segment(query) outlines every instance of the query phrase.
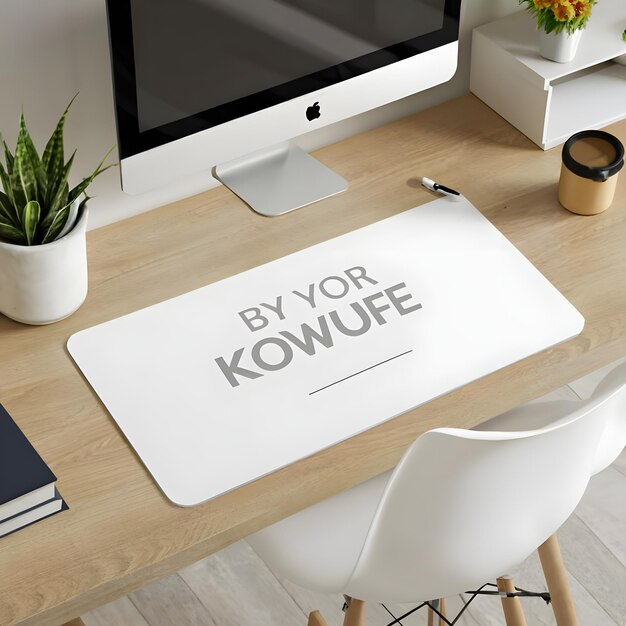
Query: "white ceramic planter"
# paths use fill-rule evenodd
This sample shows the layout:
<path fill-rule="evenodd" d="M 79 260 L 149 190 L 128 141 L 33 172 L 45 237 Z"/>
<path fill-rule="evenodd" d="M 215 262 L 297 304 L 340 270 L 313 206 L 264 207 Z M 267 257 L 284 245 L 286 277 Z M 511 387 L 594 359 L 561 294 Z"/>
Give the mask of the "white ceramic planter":
<path fill-rule="evenodd" d="M 47 244 L 36 246 L 22 246 L 0 242 L 0 313 L 19 322 L 36 325 L 48 324 L 66 318 L 78 309 L 86 298 L 88 287 L 86 240 L 87 211 L 86 206 L 79 219 L 70 232 L 60 239 Z"/>
<path fill-rule="evenodd" d="M 580 40 L 582 36 L 583 30 L 577 30 L 571 35 L 565 30 L 558 34 L 552 33 L 546 33 L 543 29 L 540 33 L 540 53 L 544 58 L 561 63 L 568 63 L 574 59 Z"/>

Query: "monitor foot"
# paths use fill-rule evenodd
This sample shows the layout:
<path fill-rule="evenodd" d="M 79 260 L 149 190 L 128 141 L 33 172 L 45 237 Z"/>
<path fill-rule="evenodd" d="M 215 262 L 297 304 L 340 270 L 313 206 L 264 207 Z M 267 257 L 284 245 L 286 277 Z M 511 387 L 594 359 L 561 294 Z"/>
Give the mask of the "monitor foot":
<path fill-rule="evenodd" d="M 278 216 L 347 190 L 348 184 L 344 179 L 294 144 L 286 142 L 217 166 L 214 173 L 219 180 L 258 213 L 265 216 Z"/>

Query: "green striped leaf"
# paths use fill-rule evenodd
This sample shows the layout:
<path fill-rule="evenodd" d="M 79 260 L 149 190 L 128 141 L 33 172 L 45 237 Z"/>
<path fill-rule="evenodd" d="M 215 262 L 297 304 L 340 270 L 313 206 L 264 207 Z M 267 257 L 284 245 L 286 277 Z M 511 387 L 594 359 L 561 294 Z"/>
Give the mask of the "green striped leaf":
<path fill-rule="evenodd" d="M 8 173 L 11 174 L 13 170 L 14 157 L 5 141 L 3 139 L 3 143 L 5 158 L 6 165 Z"/>
<path fill-rule="evenodd" d="M 48 190 L 47 207 L 48 205 L 48 213 L 54 213 L 63 206 L 68 203 L 69 186 L 68 182 L 69 176 L 75 157 L 76 152 L 75 150 L 69 160 L 59 172 L 56 180 L 50 182 Z"/>
<path fill-rule="evenodd" d="M 10 176 L 6 171 L 0 162 L 0 181 L 1 181 L 6 194 L 13 208 L 13 212 L 16 218 L 18 217 L 17 211 L 15 207 L 15 200 L 11 183 Z"/>
<path fill-rule="evenodd" d="M 54 200 L 57 207 L 54 211 L 49 208 L 42 221 L 42 229 L 46 232 L 56 217 L 57 213 L 70 204 L 68 200 L 69 187 L 66 183 L 65 186 L 59 190 L 59 193 L 56 197 L 59 201 Z"/>
<path fill-rule="evenodd" d="M 102 166 L 106 160 L 114 149 L 114 147 L 112 147 L 105 156 L 91 175 L 86 178 L 69 192 L 68 202 L 71 203 L 82 194 L 83 194 L 96 177 L 111 168 L 117 166 L 116 162 L 105 167 Z"/>
<path fill-rule="evenodd" d="M 15 169 L 9 176 L 9 186 L 6 194 L 11 198 L 20 222 L 21 224 L 21 212 L 27 201 L 21 183 L 19 176 Z"/>
<path fill-rule="evenodd" d="M 44 167 L 34 144 L 25 126 L 24 125 L 25 139 L 25 147 L 35 176 L 39 200 L 44 201 L 48 184 L 46 171 Z"/>
<path fill-rule="evenodd" d="M 0 220 L 1 220 L 10 225 L 19 226 L 16 213 L 12 203 L 10 199 L 7 195 L 0 191 Z"/>
<path fill-rule="evenodd" d="M 56 197 L 59 197 L 58 208 L 53 211 L 52 210 L 48 210 L 41 223 L 41 227 L 44 233 L 50 228 L 50 226 L 55 219 L 57 214 L 72 203 L 67 201 L 67 195 L 69 192 L 69 188 L 66 184 L 65 187 L 60 190 L 60 194 Z"/>
<path fill-rule="evenodd" d="M 44 223 L 44 227 L 48 227 L 57 211 L 67 204 L 71 204 L 71 202 L 68 198 L 69 194 L 69 186 L 67 181 L 73 162 L 76 153 L 74 152 L 59 174 L 59 179 L 53 182 L 51 189 L 54 193 L 48 204 L 48 209 L 46 217 L 47 222 Z"/>
<path fill-rule="evenodd" d="M 56 212 L 42 240 L 42 244 L 48 243 L 55 240 L 56 238 L 61 232 L 69 215 L 70 204 L 68 204 Z"/>
<path fill-rule="evenodd" d="M 22 232 L 13 226 L 0 221 L 0 239 L 8 243 L 19 244 L 24 244 L 24 238 Z"/>
<path fill-rule="evenodd" d="M 57 179 L 64 166 L 64 157 L 63 138 L 64 126 L 68 112 L 74 100 L 78 94 L 76 94 L 69 103 L 62 115 L 56 127 L 45 148 L 42 158 L 42 164 L 46 172 L 49 181 L 53 181 Z"/>
<path fill-rule="evenodd" d="M 33 244 L 36 230 L 39 223 L 40 215 L 40 204 L 35 200 L 31 200 L 25 206 L 23 214 L 23 228 L 27 243 L 29 246 Z"/>
<path fill-rule="evenodd" d="M 17 206 L 25 206 L 29 201 L 37 199 L 37 184 L 34 169 L 30 160 L 27 145 L 27 138 L 28 134 L 22 113 L 20 124 L 20 129 L 15 154 L 13 173 L 11 175 L 11 182 L 15 199 Z"/>

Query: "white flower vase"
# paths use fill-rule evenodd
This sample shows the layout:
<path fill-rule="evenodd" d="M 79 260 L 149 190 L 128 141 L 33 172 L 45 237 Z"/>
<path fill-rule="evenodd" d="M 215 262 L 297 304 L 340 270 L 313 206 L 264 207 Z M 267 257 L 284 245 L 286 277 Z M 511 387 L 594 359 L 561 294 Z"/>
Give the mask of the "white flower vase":
<path fill-rule="evenodd" d="M 543 29 L 540 33 L 540 54 L 546 59 L 561 63 L 568 63 L 574 59 L 583 31 L 584 30 L 580 29 L 571 34 L 564 30 L 557 34 L 553 33 L 546 33 Z"/>
<path fill-rule="evenodd" d="M 88 286 L 86 243 L 87 207 L 85 207 L 73 228 L 64 236 L 50 243 L 34 246 L 24 246 L 0 242 L 0 313 L 12 319 L 26 324 L 37 325 L 49 324 L 68 317 L 80 307 L 86 298 Z"/>

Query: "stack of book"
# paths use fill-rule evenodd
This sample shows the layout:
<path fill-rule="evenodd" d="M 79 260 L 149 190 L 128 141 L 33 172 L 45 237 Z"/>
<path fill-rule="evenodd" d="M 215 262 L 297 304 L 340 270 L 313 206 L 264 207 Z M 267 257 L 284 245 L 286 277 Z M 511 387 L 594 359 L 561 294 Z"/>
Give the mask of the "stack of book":
<path fill-rule="evenodd" d="M 41 458 L 1 404 L 0 407 L 0 538 L 67 508 L 67 506 L 56 489 L 56 477 Z"/>

